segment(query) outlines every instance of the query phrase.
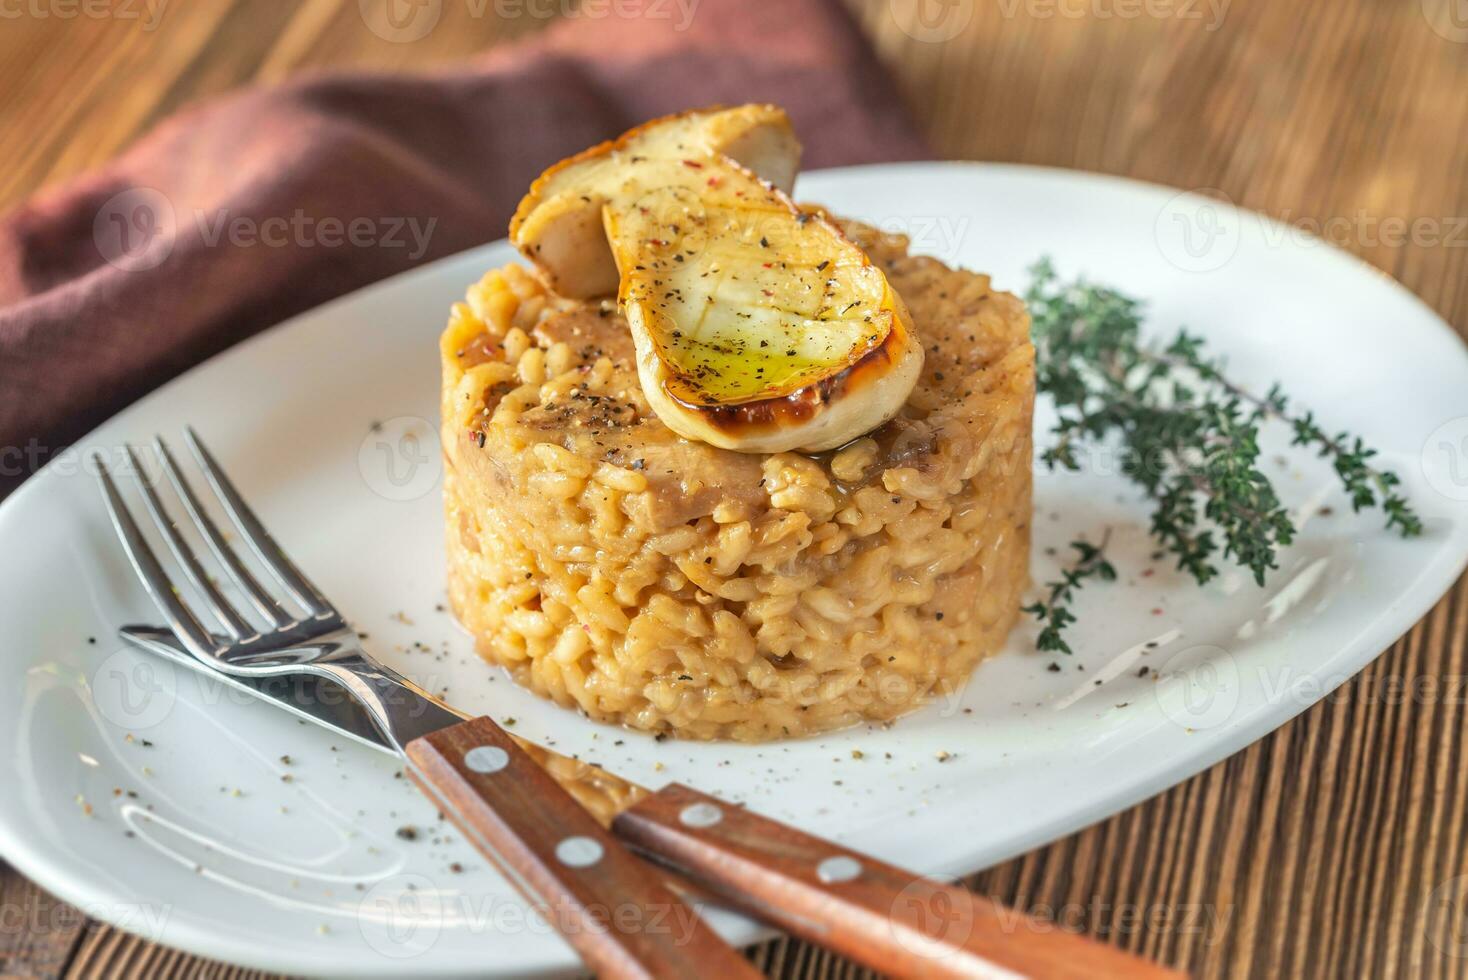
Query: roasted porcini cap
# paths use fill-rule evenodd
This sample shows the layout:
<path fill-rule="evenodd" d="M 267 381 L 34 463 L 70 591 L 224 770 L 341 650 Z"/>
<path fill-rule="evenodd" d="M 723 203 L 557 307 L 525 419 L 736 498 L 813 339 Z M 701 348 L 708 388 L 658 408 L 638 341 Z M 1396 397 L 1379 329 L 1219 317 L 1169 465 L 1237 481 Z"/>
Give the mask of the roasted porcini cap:
<path fill-rule="evenodd" d="M 603 226 L 603 211 L 609 202 L 625 197 L 631 187 L 647 182 L 641 166 L 649 161 L 699 160 L 722 155 L 738 162 L 788 194 L 799 170 L 801 147 L 785 110 L 765 103 L 734 107 L 694 110 L 654 120 L 560 162 L 537 178 L 510 221 L 510 241 L 532 262 L 547 285 L 559 295 L 577 300 L 616 295 L 620 279 Z"/>
<path fill-rule="evenodd" d="M 821 212 L 797 208 L 785 187 L 716 147 L 733 147 L 761 160 L 768 172 L 795 158 L 785 148 L 785 114 L 764 105 L 663 119 L 553 168 L 536 186 L 553 187 L 557 218 L 537 220 L 546 203 L 531 208 L 515 240 L 553 287 L 589 290 L 570 295 L 596 295 L 609 277 L 589 260 L 603 245 L 610 255 L 618 297 L 636 344 L 640 384 L 654 411 L 677 434 L 727 449 L 753 453 L 834 449 L 884 423 L 901 409 L 922 371 L 923 351 L 906 308 L 880 269 Z M 570 237 L 573 219 L 584 238 L 578 249 Z M 600 227 L 589 226 L 589 207 L 596 207 Z"/>

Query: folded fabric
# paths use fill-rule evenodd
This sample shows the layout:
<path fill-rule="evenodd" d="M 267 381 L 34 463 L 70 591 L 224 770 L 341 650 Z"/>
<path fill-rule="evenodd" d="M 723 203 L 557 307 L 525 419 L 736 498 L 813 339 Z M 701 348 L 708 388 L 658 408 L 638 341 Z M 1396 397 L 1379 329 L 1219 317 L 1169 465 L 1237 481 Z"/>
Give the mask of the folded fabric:
<path fill-rule="evenodd" d="M 509 215 L 530 181 L 548 164 L 654 116 L 715 103 L 773 101 L 788 107 L 807 146 L 807 167 L 923 158 L 928 154 L 892 87 L 839 0 L 698 0 L 683 17 L 570 18 L 524 43 L 494 50 L 458 70 L 424 76 L 360 75 L 316 76 L 280 87 L 245 92 L 178 114 L 101 170 L 44 193 L 0 220 L 0 495 L 85 431 L 184 369 L 264 328 L 370 282 L 504 235 Z M 362 343 L 372 343 L 373 323 L 363 323 Z"/>

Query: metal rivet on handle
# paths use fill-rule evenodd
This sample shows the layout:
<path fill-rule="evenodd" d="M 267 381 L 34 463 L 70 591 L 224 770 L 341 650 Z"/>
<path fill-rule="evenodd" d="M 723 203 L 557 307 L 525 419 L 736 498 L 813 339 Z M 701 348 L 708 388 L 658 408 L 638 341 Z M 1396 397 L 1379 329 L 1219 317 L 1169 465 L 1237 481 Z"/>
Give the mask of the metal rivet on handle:
<path fill-rule="evenodd" d="M 496 746 L 486 746 L 477 747 L 470 750 L 464 755 L 464 761 L 468 768 L 476 773 L 489 774 L 498 772 L 506 768 L 509 762 L 509 757 L 506 751 Z"/>
<path fill-rule="evenodd" d="M 716 805 L 706 802 L 698 802 L 689 805 L 680 812 L 679 819 L 686 826 L 694 828 L 706 828 L 718 824 L 723 818 L 722 810 Z"/>
<path fill-rule="evenodd" d="M 862 866 L 857 860 L 846 856 L 835 856 L 824 860 L 817 866 L 817 876 L 821 882 L 831 884 L 852 881 L 862 873 Z"/>
<path fill-rule="evenodd" d="M 562 864 L 574 868 L 584 868 L 594 865 L 603 857 L 604 851 L 602 845 L 592 838 L 581 836 L 573 836 L 563 840 L 556 846 L 555 855 Z"/>

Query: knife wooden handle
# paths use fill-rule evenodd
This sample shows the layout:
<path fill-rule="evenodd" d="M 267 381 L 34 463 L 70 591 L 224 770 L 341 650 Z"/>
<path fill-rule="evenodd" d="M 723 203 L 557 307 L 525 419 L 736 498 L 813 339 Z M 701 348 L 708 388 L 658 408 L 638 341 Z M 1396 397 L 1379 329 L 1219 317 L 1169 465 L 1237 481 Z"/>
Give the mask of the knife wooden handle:
<path fill-rule="evenodd" d="M 759 977 L 747 960 L 712 931 L 694 911 L 667 888 L 659 871 L 630 853 L 489 718 L 479 718 L 421 737 L 406 746 L 410 775 L 479 850 L 546 916 L 600 978 Z"/>
<path fill-rule="evenodd" d="M 1170 978 L 1183 976 L 1100 942 L 1069 933 L 957 887 L 949 886 L 876 860 L 675 783 L 621 813 L 613 822 L 613 831 L 640 850 L 660 860 L 730 904 L 802 938 L 841 953 L 877 971 L 895 976 L 965 978 L 1021 975 L 1036 978 Z"/>

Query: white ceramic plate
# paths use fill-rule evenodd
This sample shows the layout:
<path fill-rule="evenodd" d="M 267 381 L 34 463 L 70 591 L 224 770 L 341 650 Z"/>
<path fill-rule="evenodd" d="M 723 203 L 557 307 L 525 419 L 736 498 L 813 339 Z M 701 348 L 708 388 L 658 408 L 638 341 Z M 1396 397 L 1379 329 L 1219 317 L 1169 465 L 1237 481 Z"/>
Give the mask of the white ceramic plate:
<path fill-rule="evenodd" d="M 1318 463 L 1271 464 L 1287 500 L 1312 516 L 1267 589 L 1233 573 L 1203 591 L 1147 558 L 1142 508 L 1105 456 L 1091 459 L 1082 476 L 1038 475 L 1034 574 L 1043 581 L 1072 535 L 1111 524 L 1123 581 L 1086 589 L 1074 658 L 1034 655 L 1029 630 L 1017 631 L 1006 654 L 982 667 L 960 701 L 939 704 L 894 726 L 764 747 L 664 742 L 595 724 L 530 696 L 474 659 L 468 641 L 436 606 L 443 601 L 435 419 L 438 380 L 435 342 L 448 306 L 487 268 L 512 257 L 504 242 L 486 246 L 340 299 L 225 353 L 137 403 L 38 474 L 0 508 L 0 779 L 0 848 L 19 870 L 103 920 L 194 952 L 268 970 L 324 975 L 522 975 L 575 970 L 571 951 L 532 919 L 506 884 L 442 827 L 390 760 L 124 648 L 112 636 L 117 624 L 155 618 L 119 553 L 81 453 L 95 448 L 116 462 L 120 445 L 195 424 L 302 566 L 370 635 L 380 655 L 467 710 L 517 719 L 515 730 L 654 786 L 675 777 L 924 873 L 968 873 L 1094 822 L 1193 774 L 1269 732 L 1359 670 L 1427 611 L 1461 571 L 1468 548 L 1468 358 L 1460 342 L 1426 307 L 1382 274 L 1311 238 L 1209 200 L 1116 179 L 1016 167 L 920 163 L 804 176 L 800 196 L 913 235 L 915 248 L 994 274 L 998 286 L 1021 291 L 1032 260 L 1050 253 L 1063 274 L 1083 273 L 1148 299 L 1158 330 L 1185 323 L 1230 356 L 1235 375 L 1261 389 L 1276 378 L 1328 424 L 1364 434 L 1401 475 L 1428 531 L 1409 543 L 1382 532 L 1377 515 L 1354 516 Z M 716 923 L 738 941 L 757 934 L 747 922 L 722 915 Z"/>

